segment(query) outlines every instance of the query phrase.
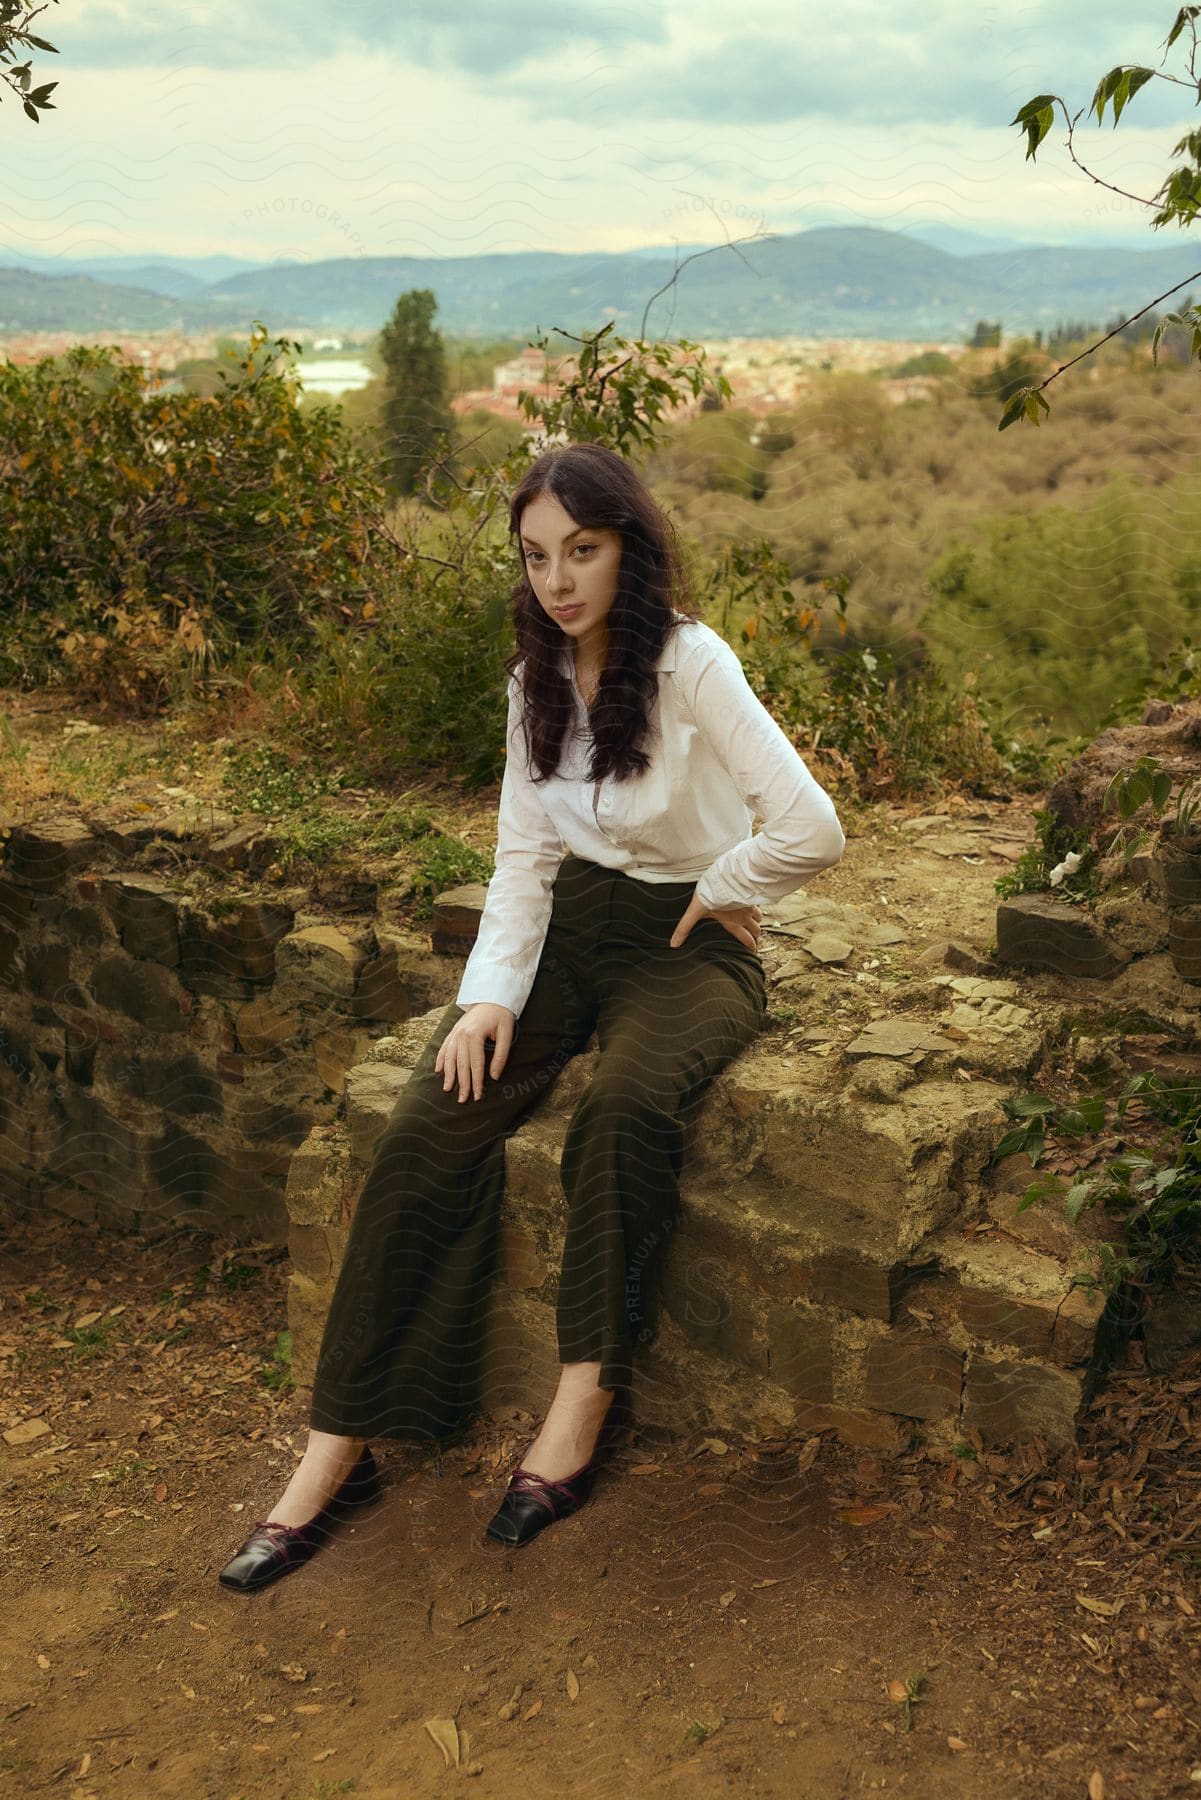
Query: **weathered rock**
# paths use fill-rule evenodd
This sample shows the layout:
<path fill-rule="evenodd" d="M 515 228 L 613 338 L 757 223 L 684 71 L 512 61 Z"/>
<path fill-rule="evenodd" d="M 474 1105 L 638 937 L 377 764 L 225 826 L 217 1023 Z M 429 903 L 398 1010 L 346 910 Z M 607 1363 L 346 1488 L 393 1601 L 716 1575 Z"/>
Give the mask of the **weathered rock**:
<path fill-rule="evenodd" d="M 268 823 L 262 819 L 254 819 L 236 825 L 222 835 L 214 837 L 202 854 L 209 866 L 228 871 L 242 871 L 258 879 L 275 861 L 278 853 L 278 842 Z"/>
<path fill-rule="evenodd" d="M 909 1057 L 915 1054 L 922 1056 L 931 1051 L 955 1051 L 957 1046 L 954 1040 L 940 1035 L 935 1029 L 924 1021 L 887 1016 L 870 1023 L 843 1051 L 846 1057 Z"/>
<path fill-rule="evenodd" d="M 1116 975 L 1129 960 L 1132 953 L 1107 940 L 1087 914 L 1042 892 L 1017 894 L 999 904 L 995 918 L 999 961 L 1029 968 L 1047 968 L 1065 976 L 1101 979 Z"/>
<path fill-rule="evenodd" d="M 353 1002 L 358 974 L 368 958 L 339 927 L 324 925 L 297 929 L 279 939 L 275 946 L 276 979 L 272 999 L 286 1007 L 303 1003 L 348 1006 Z"/>
<path fill-rule="evenodd" d="M 1112 890 L 1097 901 L 1094 916 L 1097 926 L 1109 942 L 1136 957 L 1162 952 L 1168 942 L 1168 921 L 1161 904 L 1127 888 Z"/>
<path fill-rule="evenodd" d="M 962 941 L 939 938 L 933 941 L 918 954 L 916 961 L 918 966 L 924 968 L 947 967 L 959 969 L 969 974 L 986 974 L 995 966 L 990 959 Z"/>
<path fill-rule="evenodd" d="M 298 1013 L 283 1010 L 273 1003 L 273 997 L 259 996 L 238 1007 L 235 1015 L 237 1038 L 246 1054 L 251 1057 L 264 1057 L 276 1050 L 294 1046 L 299 1049 L 301 1022 Z"/>
<path fill-rule="evenodd" d="M 1201 851 L 1183 848 L 1169 841 L 1163 841 L 1160 846 L 1157 860 L 1160 872 L 1162 898 L 1168 907 L 1181 907 L 1201 904 Z"/>
<path fill-rule="evenodd" d="M 1201 983 L 1201 904 L 1176 907 L 1169 916 L 1168 949 L 1175 968 L 1181 978 L 1190 983 Z"/>
<path fill-rule="evenodd" d="M 115 922 L 124 949 L 131 955 L 172 967 L 179 964 L 179 894 L 167 877 L 141 871 L 103 880 L 99 895 Z"/>
<path fill-rule="evenodd" d="M 1201 765 L 1193 730 L 1201 717 L 1201 702 L 1187 700 L 1175 705 L 1167 715 L 1144 724 L 1110 728 L 1102 732 L 1057 779 L 1047 795 L 1047 809 L 1062 826 L 1074 831 L 1102 829 L 1104 835 L 1111 837 L 1118 823 L 1116 814 L 1103 812 L 1104 797 L 1115 775 L 1131 767 L 1140 756 L 1155 756 L 1163 766 L 1187 773 Z M 1131 820 L 1132 825 L 1153 824 L 1149 802 Z"/>
<path fill-rule="evenodd" d="M 442 954 L 468 954 L 474 945 L 487 895 L 487 884 L 465 884 L 453 889 L 446 890 L 436 897 L 433 908 L 431 938 L 432 950 Z"/>
<path fill-rule="evenodd" d="M 175 972 L 157 963 L 136 960 L 123 951 L 103 957 L 91 969 L 90 990 L 99 1005 L 124 1014 L 150 1031 L 173 1033 L 188 1030 L 193 1008 L 192 996 L 181 983 Z"/>
<path fill-rule="evenodd" d="M 7 876 L 40 893 L 55 893 L 66 885 L 72 873 L 95 861 L 101 847 L 96 835 L 80 820 L 68 817 L 57 817 L 31 825 L 14 825 L 4 844 L 4 857 Z"/>
<path fill-rule="evenodd" d="M 183 909 L 180 928 L 181 975 L 192 992 L 232 998 L 252 998 L 256 989 L 270 985 L 275 975 L 275 953 L 278 942 L 292 929 L 293 909 L 277 903 L 252 901 L 241 904 L 230 917 L 216 920 L 190 907 Z"/>
<path fill-rule="evenodd" d="M 1092 1355 L 1104 1302 L 1103 1292 L 1072 1285 L 1072 1277 L 1058 1258 L 999 1238 L 944 1232 L 927 1241 L 926 1248 L 936 1256 L 944 1272 L 953 1278 L 951 1300 L 965 1329 L 974 1337 L 1036 1357 L 1045 1357 L 1066 1365 L 1087 1363 Z M 1075 1263 L 1082 1269 L 1089 1260 L 1082 1243 Z"/>
<path fill-rule="evenodd" d="M 1005 1446 L 1037 1435 L 1054 1448 L 1075 1442 L 1078 1416 L 1086 1396 L 1084 1372 L 1050 1367 L 1033 1361 L 993 1360 L 983 1355 L 972 1357 L 965 1381 L 964 1426 L 978 1430 L 986 1445 Z"/>
<path fill-rule="evenodd" d="M 897 1331 L 886 1337 L 879 1337 L 869 1346 L 862 1390 L 866 1404 L 884 1411 L 922 1419 L 936 1419 L 958 1411 L 964 1356 L 952 1346 L 924 1333 Z"/>
<path fill-rule="evenodd" d="M 884 1055 L 868 1055 L 857 1062 L 850 1075 L 847 1088 L 867 1099 L 887 1103 L 896 1100 L 902 1091 L 917 1079 L 917 1071 L 906 1061 L 892 1059 Z"/>

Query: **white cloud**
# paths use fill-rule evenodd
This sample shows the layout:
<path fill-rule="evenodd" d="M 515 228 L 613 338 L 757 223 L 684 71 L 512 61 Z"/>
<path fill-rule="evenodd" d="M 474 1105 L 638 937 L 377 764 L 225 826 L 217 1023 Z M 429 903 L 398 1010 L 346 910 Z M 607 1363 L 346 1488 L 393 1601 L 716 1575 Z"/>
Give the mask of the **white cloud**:
<path fill-rule="evenodd" d="M 1055 134 L 1031 164 L 1009 122 L 1020 100 L 1057 87 L 1085 105 L 1097 75 L 1119 58 L 1157 60 L 1159 36 L 1110 0 L 1004 7 L 996 0 L 971 8 L 946 0 L 881 9 L 877 0 L 845 0 L 839 9 L 768 1 L 732 14 L 724 4 L 552 9 L 538 4 L 307 7 L 196 5 L 152 13 L 108 0 L 42 27 L 62 53 L 54 63 L 57 109 L 34 127 L 12 106 L 0 107 L 0 124 L 22 153 L 10 162 L 0 214 L 0 246 L 65 257 L 112 252 L 311 258 L 366 254 L 467 255 L 516 250 L 621 249 L 648 243 L 712 241 L 756 227 L 785 232 L 816 222 L 902 227 L 932 220 L 981 233 L 1062 242 L 1083 236 L 1157 247 L 1145 214 L 1072 174 Z M 1171 142 L 1192 122 L 1189 113 L 1161 124 L 1139 95 L 1119 130 L 1089 133 L 1088 153 L 1108 180 L 1149 193 L 1161 180 Z"/>

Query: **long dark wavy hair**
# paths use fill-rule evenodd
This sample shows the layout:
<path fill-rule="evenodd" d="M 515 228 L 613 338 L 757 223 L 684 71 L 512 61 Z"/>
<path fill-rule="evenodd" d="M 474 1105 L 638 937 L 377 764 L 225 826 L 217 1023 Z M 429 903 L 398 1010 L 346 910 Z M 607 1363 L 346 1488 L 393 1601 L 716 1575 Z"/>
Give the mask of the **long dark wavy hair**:
<path fill-rule="evenodd" d="M 595 781 L 612 772 L 619 781 L 641 773 L 651 759 L 640 746 L 647 733 L 650 709 L 658 686 L 654 667 L 677 623 L 672 611 L 697 618 L 674 528 L 639 476 L 620 454 L 598 444 L 581 442 L 548 449 L 535 460 L 511 498 L 509 526 L 522 568 L 510 597 L 517 649 L 504 663 L 509 675 L 523 659 L 524 725 L 533 780 L 545 779 L 556 771 L 575 705 L 570 681 L 559 667 L 567 635 L 544 610 L 530 584 L 520 543 L 521 516 L 528 504 L 543 493 L 556 499 L 579 526 L 618 531 L 622 542 L 617 588 L 607 622 L 609 643 L 606 662 L 589 716 L 593 747 L 588 779 Z"/>

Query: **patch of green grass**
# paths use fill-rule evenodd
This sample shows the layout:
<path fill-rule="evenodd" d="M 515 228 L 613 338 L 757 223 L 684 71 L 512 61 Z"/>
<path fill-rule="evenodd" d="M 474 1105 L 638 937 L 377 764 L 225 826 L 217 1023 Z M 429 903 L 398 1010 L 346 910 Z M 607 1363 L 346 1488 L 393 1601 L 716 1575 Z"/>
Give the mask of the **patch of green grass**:
<path fill-rule="evenodd" d="M 273 1392 L 282 1393 L 295 1385 L 292 1370 L 292 1333 L 285 1330 L 277 1333 L 271 1359 L 260 1365 L 259 1376 L 264 1385 Z"/>
<path fill-rule="evenodd" d="M 695 1718 L 684 1734 L 684 1744 L 690 1747 L 698 1746 L 717 1733 L 727 1721 L 725 1714 L 719 1714 L 716 1720 L 705 1721 Z"/>
<path fill-rule="evenodd" d="M 300 811 L 341 786 L 342 771 L 325 769 L 311 763 L 297 762 L 272 745 L 262 744 L 227 748 L 224 755 L 225 767 L 221 784 L 234 809 L 249 811 L 274 820 Z"/>
<path fill-rule="evenodd" d="M 113 1348 L 114 1338 L 119 1334 L 119 1320 L 103 1321 L 85 1327 L 73 1329 L 64 1334 L 71 1340 L 73 1358 L 77 1360 L 86 1360 L 109 1351 Z"/>
<path fill-rule="evenodd" d="M 258 1265 L 244 1264 L 233 1258 L 225 1263 L 220 1272 L 219 1279 L 221 1284 L 227 1291 L 238 1292 L 253 1282 L 261 1278 L 262 1270 Z"/>

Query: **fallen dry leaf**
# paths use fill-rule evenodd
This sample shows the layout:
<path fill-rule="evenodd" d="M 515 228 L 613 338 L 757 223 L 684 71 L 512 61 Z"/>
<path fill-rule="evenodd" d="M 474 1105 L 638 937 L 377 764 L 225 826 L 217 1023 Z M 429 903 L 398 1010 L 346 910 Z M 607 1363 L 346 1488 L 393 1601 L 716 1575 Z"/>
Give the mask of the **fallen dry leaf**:
<path fill-rule="evenodd" d="M 886 1691 L 888 1699 L 895 1704 L 901 1704 L 908 1696 L 908 1689 L 904 1681 L 894 1678 L 886 1684 Z"/>
<path fill-rule="evenodd" d="M 566 1674 L 566 1689 L 569 1699 L 574 1701 L 578 1698 L 580 1691 L 580 1683 L 573 1669 L 568 1667 Z"/>
<path fill-rule="evenodd" d="M 702 1441 L 698 1452 L 707 1450 L 716 1455 L 723 1456 L 728 1453 L 729 1447 L 727 1443 L 719 1438 L 709 1437 Z"/>
<path fill-rule="evenodd" d="M 538 1715 L 542 1709 L 543 1702 L 540 1697 L 532 1703 L 521 1716 L 523 1724 Z"/>
<path fill-rule="evenodd" d="M 955 1752 L 966 1751 L 969 1746 L 963 1739 L 955 1735 L 948 1735 L 947 1740 L 947 1744 L 950 1749 Z"/>
<path fill-rule="evenodd" d="M 1125 1604 L 1124 1600 L 1109 1602 L 1084 1593 L 1077 1593 L 1075 1597 L 1078 1603 L 1096 1616 L 1108 1618 L 1115 1617 L 1119 1614 Z"/>
<path fill-rule="evenodd" d="M 443 1753 L 446 1767 L 459 1767 L 461 1751 L 457 1722 L 452 1718 L 439 1718 L 425 1719 L 424 1729 Z"/>
<path fill-rule="evenodd" d="M 43 1654 L 39 1653 L 37 1657 L 37 1666 L 44 1671 L 50 1669 L 51 1665 L 50 1659 Z"/>
<path fill-rule="evenodd" d="M 1102 1773 L 1098 1770 L 1094 1770 L 1090 1775 L 1088 1783 L 1088 1800 L 1106 1800 L 1106 1787 Z"/>
<path fill-rule="evenodd" d="M 836 1510 L 835 1516 L 839 1521 L 858 1527 L 870 1525 L 887 1516 L 892 1509 L 890 1504 L 872 1504 L 868 1505 L 854 1505 Z"/>
<path fill-rule="evenodd" d="M 662 1471 L 662 1465 L 655 1463 L 644 1463 L 631 1466 L 624 1471 L 627 1475 L 636 1476 L 656 1475 Z"/>
<path fill-rule="evenodd" d="M 807 1439 L 798 1453 L 796 1467 L 799 1474 L 807 1472 L 815 1460 L 821 1445 L 820 1436 L 815 1435 Z"/>
<path fill-rule="evenodd" d="M 736 1596 L 736 1590 L 732 1589 L 726 1591 L 719 1596 L 719 1605 L 724 1608 L 729 1606 Z"/>

